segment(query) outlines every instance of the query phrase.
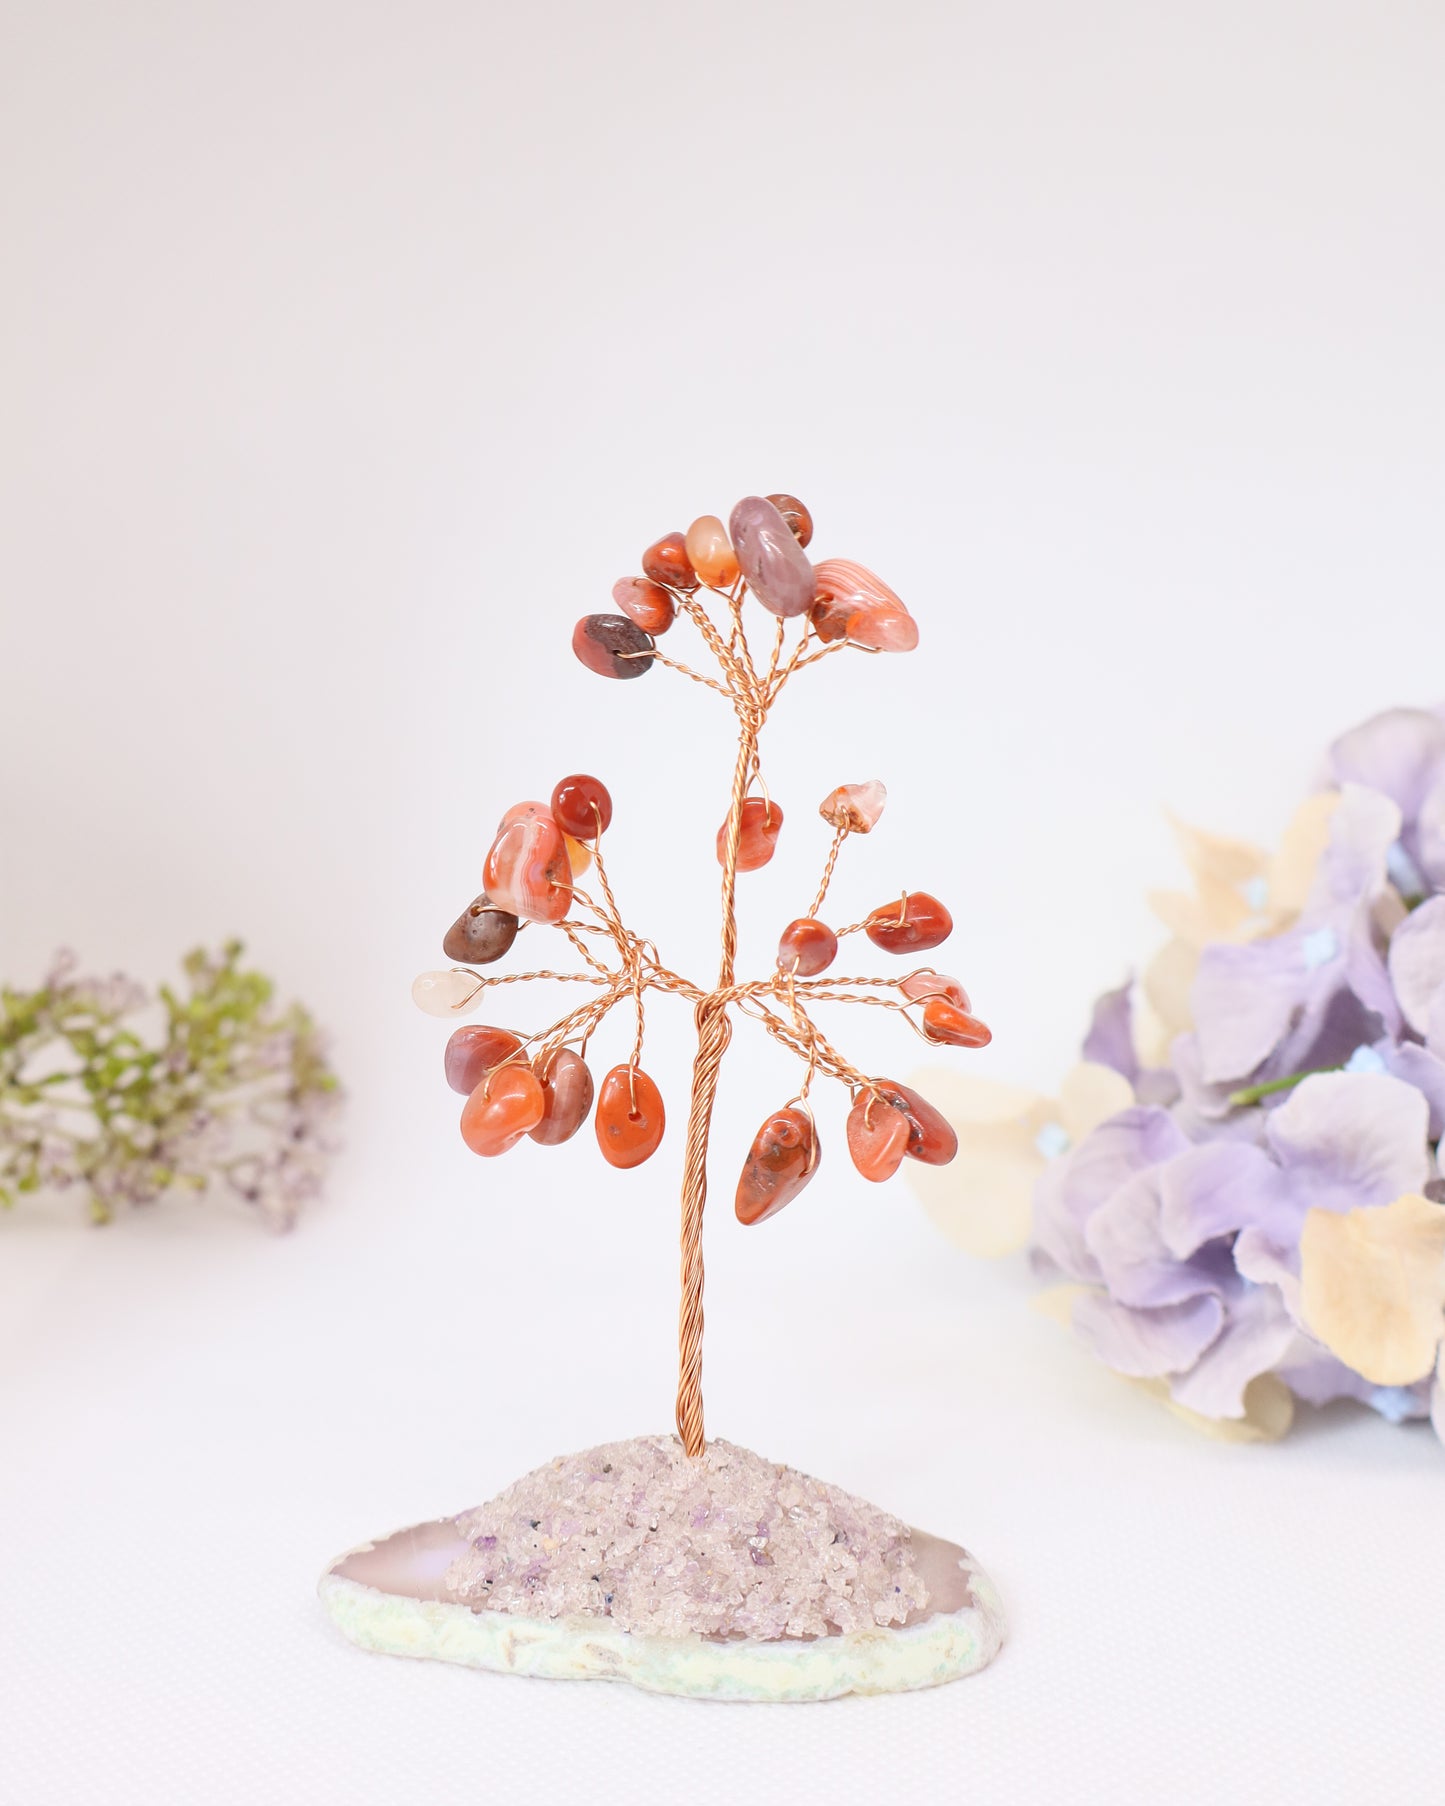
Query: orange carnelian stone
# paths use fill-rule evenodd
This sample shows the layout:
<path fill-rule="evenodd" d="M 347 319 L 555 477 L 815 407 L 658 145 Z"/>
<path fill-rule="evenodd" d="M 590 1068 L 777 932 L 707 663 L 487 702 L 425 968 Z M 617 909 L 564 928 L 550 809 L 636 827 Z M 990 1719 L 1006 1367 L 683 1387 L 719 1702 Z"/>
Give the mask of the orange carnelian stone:
<path fill-rule="evenodd" d="M 655 1084 L 643 1071 L 619 1064 L 605 1076 L 600 1090 L 595 1120 L 596 1137 L 603 1156 L 613 1167 L 628 1169 L 641 1164 L 655 1152 L 662 1139 L 666 1122 L 663 1100 Z"/>
<path fill-rule="evenodd" d="M 551 813 L 564 834 L 588 843 L 593 840 L 611 824 L 613 806 L 609 792 L 601 781 L 587 774 L 574 774 L 563 779 L 554 789 L 551 799 Z"/>
<path fill-rule="evenodd" d="M 930 1165 L 945 1165 L 952 1161 L 957 1151 L 957 1135 L 946 1118 L 916 1091 L 892 1081 L 882 1080 L 877 1083 L 878 1094 L 907 1118 L 910 1130 L 906 1152 L 908 1157 Z"/>
<path fill-rule="evenodd" d="M 865 922 L 865 931 L 869 940 L 882 950 L 897 954 L 928 951 L 942 943 L 952 933 L 953 921 L 948 909 L 935 898 L 924 892 L 909 893 L 906 898 L 883 905 L 871 911 Z"/>
<path fill-rule="evenodd" d="M 698 578 L 687 556 L 685 537 L 682 532 L 672 532 L 659 539 L 643 554 L 641 562 L 644 574 L 654 582 L 684 593 L 690 593 L 698 587 Z"/>
<path fill-rule="evenodd" d="M 819 1149 L 813 1121 L 806 1111 L 788 1106 L 769 1117 L 758 1131 L 745 1162 L 737 1190 L 735 1208 L 738 1220 L 747 1225 L 763 1221 L 782 1210 L 805 1186 L 816 1171 L 819 1161 Z"/>
<path fill-rule="evenodd" d="M 776 803 L 760 798 L 749 798 L 743 803 L 737 858 L 737 870 L 744 872 L 760 869 L 770 861 L 774 854 L 783 817 L 781 807 Z M 719 864 L 726 865 L 729 824 L 726 820 L 718 832 L 716 845 Z"/>
<path fill-rule="evenodd" d="M 685 540 L 686 555 L 692 567 L 704 584 L 719 590 L 730 589 L 740 574 L 739 564 L 722 521 L 717 516 L 704 516 L 694 521 L 687 532 Z"/>
<path fill-rule="evenodd" d="M 929 1039 L 947 1044 L 976 1048 L 988 1045 L 991 1040 L 991 1032 L 986 1025 L 946 997 L 935 995 L 925 1000 L 922 1012 L 923 1027 Z"/>
<path fill-rule="evenodd" d="M 881 1182 L 893 1176 L 905 1155 L 910 1137 L 910 1123 L 905 1113 L 866 1089 L 857 1099 L 849 1116 L 846 1131 L 849 1153 L 858 1172 L 868 1181 Z"/>
<path fill-rule="evenodd" d="M 489 1071 L 520 1050 L 522 1042 L 516 1035 L 502 1028 L 485 1025 L 469 1025 L 456 1030 L 447 1041 L 444 1057 L 444 1067 L 447 1084 L 456 1092 L 469 1096 Z"/>
<path fill-rule="evenodd" d="M 506 1152 L 541 1121 L 546 1109 L 542 1086 L 530 1067 L 517 1064 L 503 1066 L 484 1077 L 465 1103 L 460 1123 L 464 1142 L 477 1154 L 490 1157 Z"/>
<path fill-rule="evenodd" d="M 811 977 L 823 972 L 833 962 L 838 950 L 837 936 L 827 925 L 815 918 L 799 918 L 788 924 L 780 938 L 777 959 L 778 969 L 785 973 L 793 972 L 802 977 Z"/>
<path fill-rule="evenodd" d="M 567 1141 L 575 1134 L 590 1111 L 594 1094 L 594 1083 L 585 1061 L 570 1048 L 562 1048 L 553 1055 L 539 1075 L 544 1097 L 544 1113 L 540 1122 L 529 1131 L 531 1139 L 542 1145 L 556 1145 Z"/>
<path fill-rule="evenodd" d="M 613 587 L 613 600 L 621 612 L 647 633 L 654 635 L 666 632 L 672 624 L 675 616 L 675 603 L 668 591 L 647 577 L 627 577 L 618 580 Z"/>

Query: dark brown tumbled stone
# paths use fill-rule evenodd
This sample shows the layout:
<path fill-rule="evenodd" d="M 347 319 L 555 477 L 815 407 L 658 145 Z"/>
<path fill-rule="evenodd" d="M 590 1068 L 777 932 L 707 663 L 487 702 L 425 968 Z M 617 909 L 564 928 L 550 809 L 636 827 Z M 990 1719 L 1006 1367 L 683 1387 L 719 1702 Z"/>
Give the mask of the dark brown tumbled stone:
<path fill-rule="evenodd" d="M 457 965 L 481 965 L 494 962 L 509 950 L 518 932 L 519 920 L 516 915 L 492 905 L 484 893 L 476 898 L 449 929 L 443 940 L 443 954 Z"/>
<path fill-rule="evenodd" d="M 603 676 L 621 679 L 635 678 L 649 670 L 653 661 L 651 655 L 655 650 L 655 642 L 650 635 L 625 616 L 597 614 L 585 617 L 577 623 L 572 640 L 573 652 L 587 668 Z"/>

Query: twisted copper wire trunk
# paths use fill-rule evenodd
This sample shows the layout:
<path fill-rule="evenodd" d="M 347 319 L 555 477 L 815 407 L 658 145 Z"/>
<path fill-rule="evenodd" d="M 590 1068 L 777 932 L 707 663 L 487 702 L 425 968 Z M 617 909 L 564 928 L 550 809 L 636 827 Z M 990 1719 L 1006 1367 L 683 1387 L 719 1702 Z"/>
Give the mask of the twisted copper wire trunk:
<path fill-rule="evenodd" d="M 703 1400 L 701 1390 L 704 1274 L 702 1231 L 707 1185 L 706 1164 L 710 1123 L 722 1059 L 731 1038 L 727 999 L 735 978 L 736 938 L 735 885 L 743 806 L 757 754 L 760 719 L 741 712 L 742 726 L 733 783 L 723 867 L 721 940 L 722 950 L 717 989 L 699 1002 L 695 1012 L 698 1037 L 687 1131 L 681 1200 L 681 1295 L 679 1319 L 679 1370 L 676 1412 L 677 1430 L 688 1456 L 700 1456 L 705 1446 Z"/>

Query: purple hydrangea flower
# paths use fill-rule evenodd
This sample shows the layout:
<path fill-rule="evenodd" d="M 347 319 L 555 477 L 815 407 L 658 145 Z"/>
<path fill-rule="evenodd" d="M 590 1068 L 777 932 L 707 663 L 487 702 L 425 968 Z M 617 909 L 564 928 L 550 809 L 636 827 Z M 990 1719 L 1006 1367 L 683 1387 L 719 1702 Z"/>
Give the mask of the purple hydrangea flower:
<path fill-rule="evenodd" d="M 1099 999 L 1083 1053 L 1128 1078 L 1137 1100 L 1046 1166 L 1034 1190 L 1035 1261 L 1077 1284 L 1072 1322 L 1095 1352 L 1119 1372 L 1166 1387 L 1174 1402 L 1208 1419 L 1244 1418 L 1251 1381 L 1272 1374 L 1308 1403 L 1355 1398 L 1394 1421 L 1431 1414 L 1445 1426 L 1441 1383 L 1428 1371 L 1396 1370 L 1445 1332 L 1445 1307 L 1434 1331 L 1431 1252 L 1445 1228 L 1430 1203 L 1445 1209 L 1438 1150 L 1445 1127 L 1445 712 L 1395 709 L 1337 739 L 1328 756 L 1329 783 L 1339 793 L 1313 883 L 1300 913 L 1273 932 L 1204 946 L 1190 997 L 1194 1027 L 1172 1043 L 1168 1072 L 1142 1070 L 1133 1045 L 1128 987 Z M 1416 1333 L 1391 1339 L 1390 1325 L 1408 1318 Z M 1390 1237 L 1417 1234 L 1416 1253 Z M 1366 1332 L 1379 1319 L 1378 1349 Z"/>

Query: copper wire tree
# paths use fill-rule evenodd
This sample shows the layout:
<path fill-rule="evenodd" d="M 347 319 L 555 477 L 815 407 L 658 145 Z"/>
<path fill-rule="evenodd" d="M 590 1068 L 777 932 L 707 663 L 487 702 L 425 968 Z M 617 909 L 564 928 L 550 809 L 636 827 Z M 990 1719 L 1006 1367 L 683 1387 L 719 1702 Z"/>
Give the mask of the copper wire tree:
<path fill-rule="evenodd" d="M 857 922 L 834 930 L 820 918 L 843 842 L 873 828 L 886 797 L 879 782 L 839 786 L 820 805 L 834 832 L 818 888 L 806 913 L 784 927 L 775 970 L 761 979 L 737 981 L 736 877 L 769 862 L 784 818 L 762 781 L 758 743 L 773 706 L 794 674 L 840 651 L 903 652 L 917 646 L 917 627 L 899 597 L 870 571 L 846 559 L 809 563 L 812 518 L 796 497 L 746 497 L 732 512 L 728 527 L 711 515 L 657 541 L 642 557 L 643 574 L 613 586 L 618 613 L 587 616 L 574 630 L 573 651 L 595 673 L 630 681 L 660 664 L 726 697 L 738 718 L 738 744 L 727 814 L 716 841 L 721 871 L 721 956 L 715 984 L 700 986 L 665 966 L 655 945 L 624 925 L 601 852 L 612 801 L 600 781 L 580 773 L 558 783 L 549 804 L 522 802 L 506 812 L 484 866 L 484 891 L 455 922 L 442 944 L 454 967 L 418 977 L 412 992 L 422 1008 L 443 1018 L 466 1014 L 490 988 L 545 978 L 587 985 L 593 995 L 541 1032 L 525 1037 L 489 1025 L 457 1028 L 445 1051 L 447 1081 L 467 1098 L 460 1127 L 468 1146 L 482 1156 L 500 1155 L 525 1136 L 547 1145 L 568 1140 L 592 1112 L 595 1088 L 584 1057 L 590 1038 L 613 1008 L 631 999 L 637 1025 L 631 1055 L 603 1079 L 593 1118 L 600 1150 L 615 1167 L 635 1167 L 657 1150 L 666 1126 L 661 1094 L 640 1065 L 646 992 L 669 992 L 693 1002 L 697 1036 L 683 1164 L 677 1430 L 689 1456 L 702 1453 L 703 1225 L 711 1115 L 734 1010 L 751 1017 L 804 1063 L 798 1094 L 765 1121 L 745 1158 L 735 1211 L 749 1225 L 775 1215 L 808 1183 L 818 1165 L 819 1143 L 808 1095 L 819 1071 L 847 1086 L 852 1100 L 846 1135 L 853 1163 L 869 1181 L 890 1178 L 905 1157 L 942 1165 L 953 1158 L 957 1142 L 946 1120 L 912 1089 L 856 1069 L 823 1035 L 810 1012 L 820 1002 L 865 1003 L 897 1011 L 929 1042 L 982 1047 L 990 1038 L 957 980 L 920 966 L 901 978 L 825 977 L 844 938 L 859 932 L 892 955 L 922 954 L 941 944 L 953 927 L 947 908 L 926 893 L 904 891 Z M 483 975 L 470 968 L 500 959 L 526 923 L 555 925 L 586 969 Z M 693 624 L 718 672 L 710 676 L 658 651 L 657 640 L 682 616 Z M 766 659 L 751 648 L 744 611 L 749 595 L 774 619 Z M 597 896 L 577 882 L 593 866 Z"/>

